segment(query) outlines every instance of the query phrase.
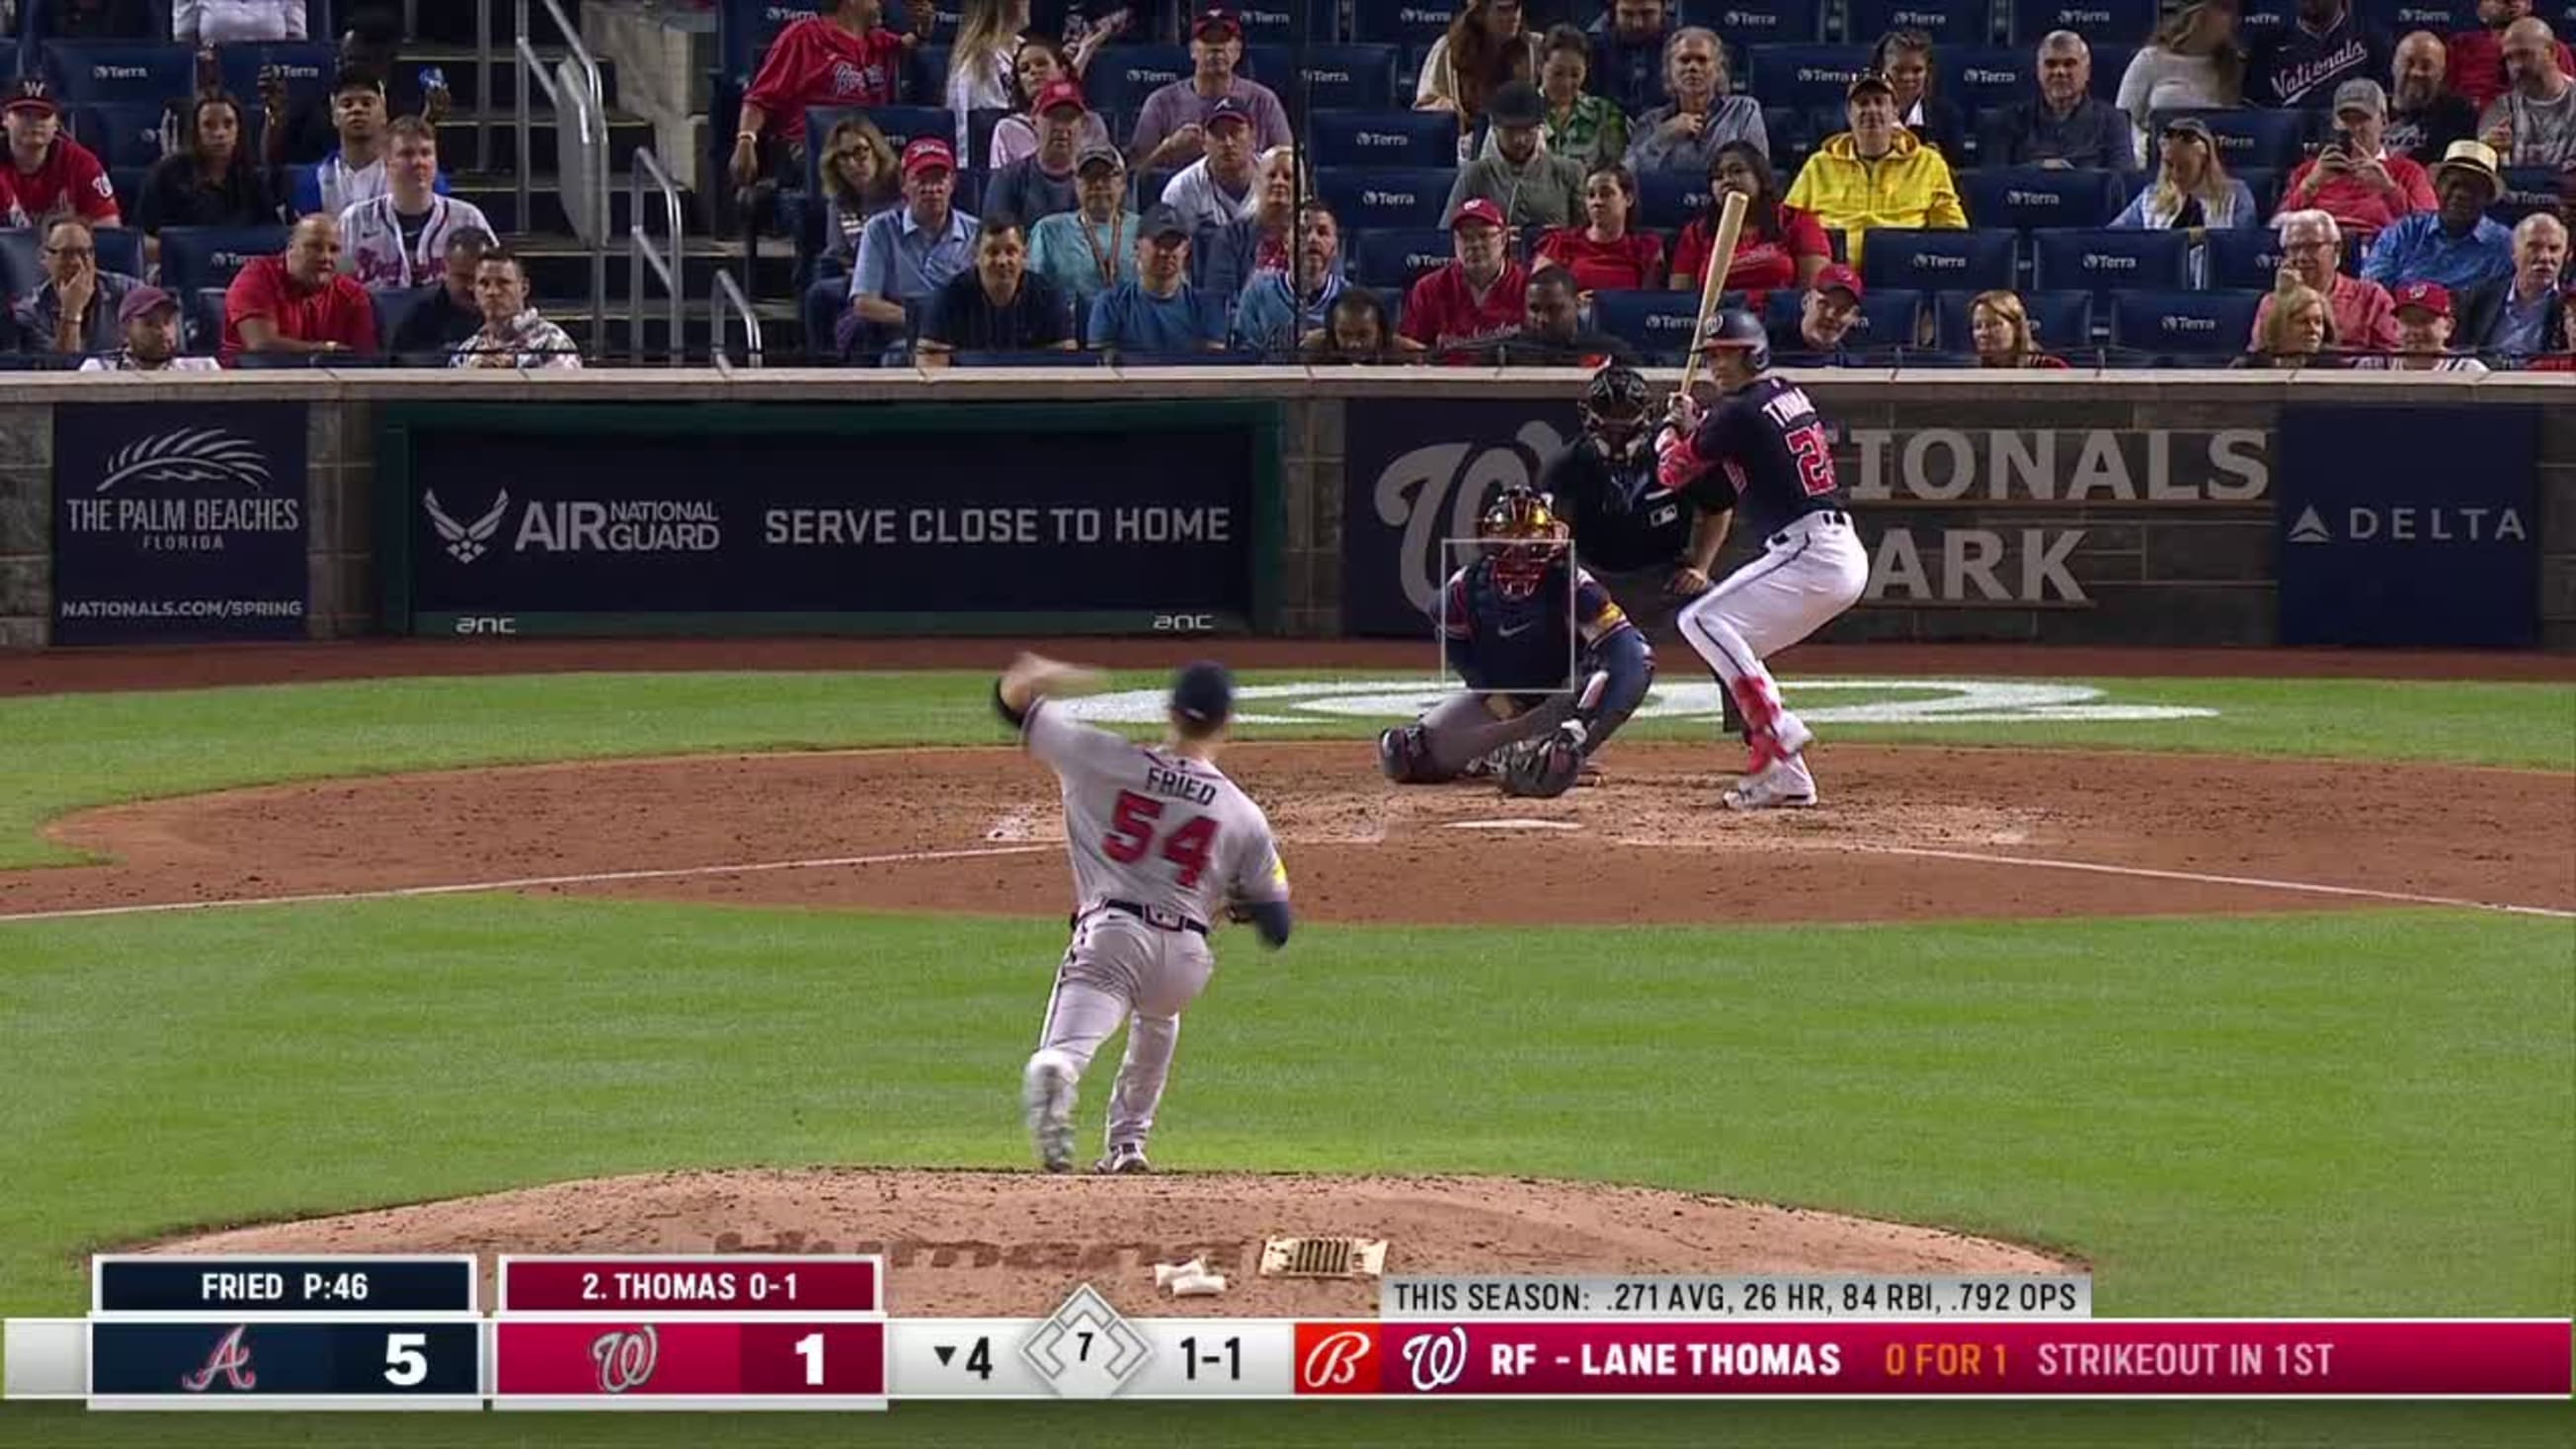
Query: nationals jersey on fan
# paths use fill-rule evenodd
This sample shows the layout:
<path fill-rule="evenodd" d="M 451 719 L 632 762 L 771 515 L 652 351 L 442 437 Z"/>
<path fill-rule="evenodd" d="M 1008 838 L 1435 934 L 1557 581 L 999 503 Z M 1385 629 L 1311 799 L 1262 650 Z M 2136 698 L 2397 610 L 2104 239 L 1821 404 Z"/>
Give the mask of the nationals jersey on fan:
<path fill-rule="evenodd" d="M 1059 706 L 1042 699 L 1027 711 L 1022 736 L 1029 751 L 1053 768 L 1060 779 L 1078 915 L 1115 900 L 1174 915 L 1205 925 L 1221 913 L 1229 895 L 1239 902 L 1287 901 L 1290 885 L 1263 810 L 1212 765 L 1159 750 L 1078 722 Z"/>
<path fill-rule="evenodd" d="M 1659 477 L 1666 487 L 1688 492 L 1702 507 L 1713 512 L 1734 508 L 1755 534 L 1769 534 L 1809 513 L 1844 511 L 1847 505 L 1831 454 L 1831 442 L 1813 404 L 1799 386 L 1768 373 L 1716 401 L 1690 439 L 1664 453 Z"/>
<path fill-rule="evenodd" d="M 1568 566 L 1560 553 L 1530 594 L 1507 598 L 1495 581 L 1493 558 L 1484 558 L 1452 575 L 1444 587 L 1445 605 L 1441 621 L 1444 661 L 1471 689 L 1533 694 L 1568 689 L 1578 660 L 1577 640 L 1585 651 L 1616 631 L 1634 627 L 1606 588 L 1580 567 L 1572 569 L 1572 609 L 1568 608 Z"/>

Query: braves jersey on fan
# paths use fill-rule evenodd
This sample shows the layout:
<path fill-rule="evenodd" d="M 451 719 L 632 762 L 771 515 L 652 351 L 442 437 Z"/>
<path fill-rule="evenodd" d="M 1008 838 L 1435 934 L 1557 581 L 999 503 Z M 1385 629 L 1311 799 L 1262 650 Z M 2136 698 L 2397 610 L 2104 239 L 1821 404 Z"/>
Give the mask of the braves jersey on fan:
<path fill-rule="evenodd" d="M 1842 511 L 1846 506 L 1826 431 L 1811 401 L 1800 387 L 1776 376 L 1766 375 L 1723 397 L 1704 415 L 1694 434 L 1662 448 L 1659 478 L 1667 488 L 1687 492 L 1702 507 L 1714 512 L 1735 508 L 1754 533 L 1766 535 L 1808 513 Z"/>
<path fill-rule="evenodd" d="M 1536 486 L 1558 516 L 1568 523 L 1582 561 L 1614 573 L 1674 562 L 1686 546 L 1695 513 L 1686 496 L 1663 488 L 1651 448 L 1640 445 L 1625 459 L 1612 460 L 1594 437 L 1581 437 L 1549 459 Z"/>
<path fill-rule="evenodd" d="M 1495 584 L 1492 558 L 1483 559 L 1453 574 L 1444 587 L 1446 606 L 1441 623 L 1445 662 L 1472 689 L 1541 694 L 1571 688 L 1577 664 L 1576 638 L 1586 649 L 1619 630 L 1634 627 L 1605 587 L 1579 567 L 1572 574 L 1573 606 L 1568 608 L 1568 566 L 1561 557 L 1550 565 L 1536 589 L 1525 598 L 1506 598 Z"/>
<path fill-rule="evenodd" d="M 1022 735 L 1029 750 L 1055 770 L 1061 782 L 1068 850 L 1073 865 L 1077 915 L 1112 899 L 1170 912 L 1204 924 L 1219 914 L 1229 895 L 1242 902 L 1287 900 L 1290 886 L 1269 823 L 1259 807 L 1212 765 L 1159 751 L 1074 720 L 1061 708 L 1042 700 L 1027 711 Z"/>

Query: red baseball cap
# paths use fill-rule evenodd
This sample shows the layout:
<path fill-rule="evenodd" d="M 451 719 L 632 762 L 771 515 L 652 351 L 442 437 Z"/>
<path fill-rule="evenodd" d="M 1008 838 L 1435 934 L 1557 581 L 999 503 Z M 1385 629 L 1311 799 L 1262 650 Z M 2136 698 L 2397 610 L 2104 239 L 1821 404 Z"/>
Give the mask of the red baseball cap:
<path fill-rule="evenodd" d="M 5 92 L 0 94 L 0 111 L 29 110 L 55 115 L 60 114 L 60 107 L 48 82 L 39 77 L 28 76 L 20 78 L 9 84 Z"/>
<path fill-rule="evenodd" d="M 947 141 L 933 136 L 921 136 L 912 140 L 904 150 L 901 167 L 902 175 L 909 178 L 925 170 L 937 169 L 952 172 L 956 169 L 953 149 Z"/>
<path fill-rule="evenodd" d="M 1223 5 L 1209 5 L 1200 10 L 1193 19 L 1190 35 L 1194 38 L 1203 36 L 1212 29 L 1222 30 L 1229 35 L 1240 35 L 1240 22 L 1233 10 Z"/>
<path fill-rule="evenodd" d="M 1032 108 L 1032 113 L 1041 116 L 1060 107 L 1070 106 L 1077 110 L 1087 110 L 1087 103 L 1082 89 L 1078 82 L 1068 78 L 1060 78 L 1043 86 L 1036 96 Z"/>
<path fill-rule="evenodd" d="M 2418 281 L 2402 285 L 2394 291 L 2394 309 L 2400 311 L 2411 308 L 2427 311 L 2438 317 L 2454 317 L 2452 297 L 2444 286 L 2430 281 Z"/>
<path fill-rule="evenodd" d="M 1449 225 L 1452 231 L 1470 222 L 1478 222 L 1500 229 L 1506 226 L 1505 214 L 1491 199 L 1475 196 L 1462 203 Z"/>
<path fill-rule="evenodd" d="M 1830 263 L 1819 271 L 1811 290 L 1840 289 L 1850 292 L 1855 304 L 1865 298 L 1865 290 L 1859 275 L 1849 266 L 1839 263 Z"/>

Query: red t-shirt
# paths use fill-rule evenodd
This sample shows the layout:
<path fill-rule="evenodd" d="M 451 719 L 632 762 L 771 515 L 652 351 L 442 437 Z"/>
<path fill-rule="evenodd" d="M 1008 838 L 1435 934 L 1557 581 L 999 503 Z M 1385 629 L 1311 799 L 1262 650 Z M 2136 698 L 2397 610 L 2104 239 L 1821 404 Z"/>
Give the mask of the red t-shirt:
<path fill-rule="evenodd" d="M 43 163 L 32 173 L 10 165 L 2 166 L 10 199 L 10 219 L 14 226 L 38 225 L 58 213 L 70 213 L 97 224 L 119 218 L 119 207 L 110 179 L 94 153 L 67 136 L 58 136 Z"/>
<path fill-rule="evenodd" d="M 1525 317 L 1527 273 L 1519 262 L 1508 262 L 1499 278 L 1481 300 L 1476 297 L 1461 267 L 1455 260 L 1415 282 L 1404 303 L 1400 334 L 1438 353 L 1453 353 L 1470 343 L 1518 329 Z"/>
<path fill-rule="evenodd" d="M 2543 357 L 2530 363 L 2528 370 L 2546 372 L 2576 372 L 2576 355 L 2560 354 Z"/>
<path fill-rule="evenodd" d="M 2500 33 L 2483 28 L 2450 35 L 2446 42 L 2447 64 L 2444 87 L 2466 98 L 2480 113 L 2510 86 L 2502 54 Z M 2576 57 L 2563 39 L 2557 45 L 2560 74 L 2576 74 Z"/>
<path fill-rule="evenodd" d="M 283 337 L 309 342 L 336 341 L 355 351 L 374 352 L 378 345 L 374 311 L 367 292 L 351 277 L 336 273 L 325 286 L 307 291 L 294 284 L 282 256 L 265 256 L 249 260 L 227 288 L 220 360 L 230 365 L 246 347 L 239 326 L 246 317 L 270 317 Z"/>
<path fill-rule="evenodd" d="M 1781 239 L 1775 242 L 1761 237 L 1748 225 L 1740 240 L 1722 290 L 1747 292 L 1750 305 L 1758 311 L 1770 290 L 1797 286 L 1799 260 L 1808 257 L 1831 258 L 1830 244 L 1822 227 L 1810 213 L 1783 205 L 1779 212 Z M 1713 246 L 1713 220 L 1703 217 L 1686 227 L 1674 245 L 1671 274 L 1701 279 Z"/>
<path fill-rule="evenodd" d="M 2381 162 L 2400 192 L 2394 199 L 2351 172 L 2325 181 L 2312 198 L 2295 201 L 2300 189 L 2318 168 L 2317 159 L 2306 160 L 2293 170 L 2283 193 L 2284 209 L 2311 208 L 2327 211 L 2342 227 L 2371 236 L 2416 211 L 2432 211 L 2438 204 L 2425 168 L 2410 158 L 2392 152 L 2382 155 Z"/>
<path fill-rule="evenodd" d="M 895 104 L 904 48 L 900 36 L 881 27 L 856 36 L 819 14 L 796 21 L 777 33 L 744 99 L 747 104 L 759 105 L 780 137 L 791 143 L 803 140 L 806 128 L 805 109 L 810 106 L 889 106 Z"/>
<path fill-rule="evenodd" d="M 1660 286 L 1663 256 L 1662 240 L 1650 233 L 1631 232 L 1612 242 L 1593 241 L 1584 227 L 1551 229 L 1541 239 L 1535 251 L 1569 271 L 1580 291 L 1637 290 Z"/>

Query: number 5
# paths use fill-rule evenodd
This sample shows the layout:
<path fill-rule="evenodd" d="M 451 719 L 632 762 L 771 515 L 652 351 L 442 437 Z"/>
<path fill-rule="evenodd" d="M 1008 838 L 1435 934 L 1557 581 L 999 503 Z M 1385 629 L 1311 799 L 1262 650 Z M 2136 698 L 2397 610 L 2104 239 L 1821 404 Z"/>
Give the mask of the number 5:
<path fill-rule="evenodd" d="M 386 1382 L 397 1387 L 413 1387 L 424 1383 L 428 1368 L 425 1356 L 420 1352 L 427 1342 L 427 1334 L 398 1333 L 388 1335 L 386 1353 L 388 1367 L 385 1374 Z"/>

